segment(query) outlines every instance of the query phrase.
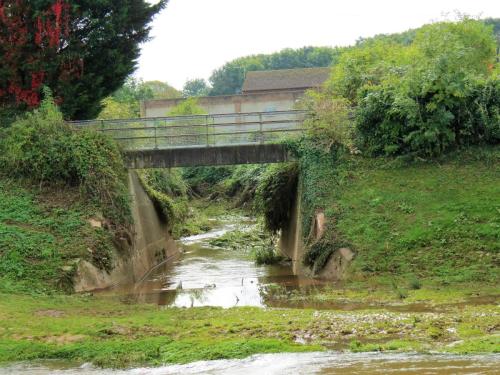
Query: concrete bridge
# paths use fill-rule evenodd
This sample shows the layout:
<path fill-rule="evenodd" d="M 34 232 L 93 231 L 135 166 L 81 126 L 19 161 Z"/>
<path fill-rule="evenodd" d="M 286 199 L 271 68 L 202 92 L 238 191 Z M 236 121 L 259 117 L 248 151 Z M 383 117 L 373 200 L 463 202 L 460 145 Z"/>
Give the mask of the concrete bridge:
<path fill-rule="evenodd" d="M 130 119 L 77 121 L 69 123 L 78 129 L 90 128 L 107 134 L 118 142 L 124 150 L 127 167 L 131 169 L 221 165 L 287 162 L 291 157 L 283 143 L 284 140 L 299 136 L 303 131 L 303 122 L 306 115 L 306 111 L 277 111 L 272 112 L 237 113 L 231 114 L 182 116 Z"/>

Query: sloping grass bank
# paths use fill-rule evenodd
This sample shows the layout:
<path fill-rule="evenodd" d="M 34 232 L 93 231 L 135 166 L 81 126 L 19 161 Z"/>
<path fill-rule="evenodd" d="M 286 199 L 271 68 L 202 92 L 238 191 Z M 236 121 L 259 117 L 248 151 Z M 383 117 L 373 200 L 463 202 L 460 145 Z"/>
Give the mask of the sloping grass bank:
<path fill-rule="evenodd" d="M 432 160 L 407 161 L 401 158 L 365 158 L 340 152 L 325 153 L 313 148 L 299 150 L 301 167 L 304 234 L 308 236 L 312 214 L 318 210 L 324 210 L 329 222 L 326 237 L 321 247 L 309 242 L 310 249 L 306 257 L 312 266 L 321 256 L 321 251 L 333 252 L 337 247 L 350 246 L 357 254 L 351 269 L 351 278 L 365 279 L 379 277 L 388 279 L 409 278 L 430 279 L 444 283 L 467 282 L 497 282 L 499 275 L 500 229 L 500 147 L 493 147 L 471 148 Z"/>
<path fill-rule="evenodd" d="M 50 293 L 56 291 L 72 291 L 72 279 L 75 268 L 75 261 L 79 259 L 89 260 L 101 269 L 109 269 L 113 263 L 111 257 L 113 246 L 112 233 L 104 228 L 93 228 L 87 220 L 100 217 L 100 208 L 81 198 L 79 189 L 65 186 L 40 188 L 25 182 L 0 177 L 0 292 L 33 293 Z"/>

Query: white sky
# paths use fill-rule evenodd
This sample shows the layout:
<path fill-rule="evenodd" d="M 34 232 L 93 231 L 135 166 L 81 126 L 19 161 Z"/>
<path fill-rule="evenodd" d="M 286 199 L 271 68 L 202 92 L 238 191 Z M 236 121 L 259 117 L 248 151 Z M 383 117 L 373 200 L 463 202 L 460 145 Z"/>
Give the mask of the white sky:
<path fill-rule="evenodd" d="M 455 12 L 476 16 L 500 18 L 500 0 L 311 0 L 170 0 L 169 4 L 155 19 L 151 35 L 154 39 L 143 45 L 136 76 L 145 80 L 162 80 L 181 90 L 185 80 L 193 78 L 208 78 L 213 70 L 235 58 L 252 54 L 275 52 L 287 47 L 298 48 L 305 46 L 342 46 L 352 44 L 360 37 L 368 37 L 376 34 L 399 32 L 437 20 L 453 17 Z"/>

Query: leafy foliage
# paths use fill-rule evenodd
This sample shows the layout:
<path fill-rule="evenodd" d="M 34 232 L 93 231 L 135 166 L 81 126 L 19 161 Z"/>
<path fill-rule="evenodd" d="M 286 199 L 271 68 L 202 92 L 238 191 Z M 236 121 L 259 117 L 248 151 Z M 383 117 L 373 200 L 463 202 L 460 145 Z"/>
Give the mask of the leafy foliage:
<path fill-rule="evenodd" d="M 17 0 L 5 0 L 0 3 L 0 57 L 2 64 L 0 71 L 0 91 L 1 117 L 11 116 L 28 108 L 36 107 L 40 101 L 40 94 L 43 84 L 50 87 L 66 118 L 79 119 L 96 117 L 101 108 L 101 100 L 117 90 L 134 70 L 139 53 L 139 45 L 148 39 L 150 29 L 149 24 L 153 16 L 165 6 L 168 1 L 162 0 L 153 5 L 143 0 L 129 0 L 118 2 L 110 0 L 95 0 L 83 2 L 68 0 L 37 0 L 33 1 Z"/>
<path fill-rule="evenodd" d="M 297 155 L 299 162 L 299 176 L 301 208 L 303 239 L 306 247 L 306 251 L 303 260 L 304 264 L 309 267 L 315 273 L 319 272 L 324 266 L 334 251 L 342 247 L 350 247 L 350 242 L 336 229 L 336 224 L 340 217 L 340 213 L 336 202 L 339 198 L 342 191 L 349 182 L 352 166 L 347 156 L 346 148 L 334 143 L 330 148 L 326 149 L 319 138 L 305 138 L 289 145 L 292 151 Z M 316 238 L 312 228 L 313 219 L 319 210 L 324 212 L 326 219 L 326 227 L 323 237 Z"/>
<path fill-rule="evenodd" d="M 438 155 L 456 146 L 485 142 L 498 143 L 499 120 L 498 87 L 498 79 L 495 75 L 496 42 L 491 27 L 478 20 L 464 18 L 456 22 L 441 22 L 428 25 L 416 30 L 409 44 L 396 43 L 392 38 L 377 38 L 360 43 L 357 47 L 343 53 L 334 69 L 323 93 L 317 95 L 315 108 L 324 108 L 323 103 L 340 103 L 344 105 L 332 105 L 324 111 L 317 111 L 319 120 L 312 124 L 312 128 L 330 137 L 331 141 L 349 145 L 344 139 L 339 140 L 345 120 L 345 106 L 350 103 L 353 107 L 355 129 L 350 136 L 351 141 L 359 150 L 372 154 L 405 154 L 410 153 L 428 156 Z"/>
<path fill-rule="evenodd" d="M 184 85 L 182 92 L 183 97 L 192 97 L 205 96 L 209 94 L 210 88 L 204 79 L 191 79 L 193 80 L 188 80 Z"/>
<path fill-rule="evenodd" d="M 197 115 L 206 114 L 207 112 L 202 108 L 198 105 L 198 101 L 196 97 L 191 97 L 184 100 L 177 105 L 170 109 L 170 111 L 166 114 L 169 116 Z"/>
<path fill-rule="evenodd" d="M 141 170 L 138 174 L 140 181 L 146 192 L 152 201 L 159 216 L 164 222 L 168 224 L 173 235 L 177 237 L 181 235 L 182 225 L 187 218 L 189 213 L 187 198 L 187 186 L 183 180 L 179 170 L 175 169 L 169 170 L 164 169 L 160 170 Z"/>
<path fill-rule="evenodd" d="M 140 117 L 141 113 L 140 105 L 142 101 L 154 99 L 167 99 L 180 97 L 181 93 L 166 83 L 159 81 L 144 81 L 129 77 L 121 88 L 116 91 L 110 96 L 106 98 L 102 101 L 103 108 L 98 117 L 101 119 L 120 119 Z"/>
<path fill-rule="evenodd" d="M 292 210 L 292 205 L 295 199 L 297 189 L 298 169 L 296 164 L 285 164 L 283 165 L 274 165 L 269 168 L 263 176 L 256 190 L 256 202 L 257 208 L 264 214 L 265 225 L 266 229 L 274 233 L 278 232 L 289 220 Z"/>
<path fill-rule="evenodd" d="M 64 183 L 70 186 L 79 186 L 82 193 L 89 199 L 97 204 L 102 205 L 105 215 L 117 223 L 126 223 L 130 221 L 130 217 L 127 188 L 125 183 L 126 175 L 121 153 L 117 146 L 112 140 L 101 134 L 91 131 L 75 131 L 63 121 L 62 115 L 54 104 L 49 91 L 46 89 L 46 97 L 39 108 L 19 119 L 9 128 L 4 131 L 0 143 L 1 156 L 0 165 L 2 172 L 12 177 L 27 178 L 42 184 Z"/>
<path fill-rule="evenodd" d="M 348 99 L 325 95 L 319 92 L 311 90 L 307 92 L 305 96 L 301 101 L 301 107 L 305 108 L 309 114 L 304 122 L 304 126 L 307 130 L 307 135 L 315 140 L 327 150 L 329 150 L 335 144 L 344 146 L 353 151 L 355 150 L 354 139 L 355 134 L 351 116 L 351 106 Z"/>

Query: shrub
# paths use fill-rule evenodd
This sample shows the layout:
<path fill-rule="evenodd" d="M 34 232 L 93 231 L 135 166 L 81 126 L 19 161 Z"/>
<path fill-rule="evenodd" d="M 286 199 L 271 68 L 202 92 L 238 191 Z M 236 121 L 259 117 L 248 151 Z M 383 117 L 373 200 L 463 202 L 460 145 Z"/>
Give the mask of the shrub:
<path fill-rule="evenodd" d="M 335 144 L 342 145 L 354 152 L 354 127 L 351 118 L 351 104 L 349 100 L 319 93 L 316 91 L 312 90 L 307 92 L 303 104 L 309 112 L 309 114 L 304 123 L 310 137 L 314 138 L 328 150 Z"/>
<path fill-rule="evenodd" d="M 414 93 L 400 92 L 398 88 L 392 86 L 368 88 L 361 93 L 363 97 L 356 112 L 356 123 L 362 144 L 361 148 L 371 154 L 398 154 L 411 153 L 435 156 L 457 146 L 484 143 L 498 143 L 500 137 L 500 81 L 492 78 L 487 80 L 465 81 L 457 84 L 465 85 L 460 96 L 454 96 L 444 91 L 430 92 L 425 91 L 426 82 L 418 82 Z"/>
<path fill-rule="evenodd" d="M 194 193 L 203 195 L 220 182 L 232 175 L 233 168 L 229 167 L 188 167 L 182 169 L 182 176 L 185 182 L 187 183 Z"/>
<path fill-rule="evenodd" d="M 297 190 L 298 172 L 298 168 L 297 164 L 284 164 L 282 165 L 275 165 L 269 168 L 264 175 L 256 191 L 256 205 L 258 210 L 263 213 L 266 229 L 274 233 L 278 232 L 286 223 L 290 217 L 293 201 L 294 203 Z"/>
<path fill-rule="evenodd" d="M 126 172 L 119 147 L 113 141 L 104 135 L 91 131 L 76 131 L 65 123 L 60 112 L 53 102 L 50 92 L 45 91 L 46 98 L 38 109 L 15 121 L 11 127 L 3 131 L 0 143 L 0 167 L 3 172 L 11 177 L 26 178 L 39 184 L 63 183 L 72 186 L 79 186 L 83 195 L 101 206 L 105 216 L 117 223 L 125 224 L 131 221 L 126 180 Z"/>
<path fill-rule="evenodd" d="M 427 25 L 416 31 L 414 40 L 407 46 L 388 40 L 377 40 L 360 44 L 342 55 L 322 93 L 315 95 L 313 113 L 319 120 L 314 121 L 312 128 L 317 139 L 318 132 L 327 142 L 341 144 L 354 150 L 345 140 L 353 140 L 355 148 L 369 154 L 410 154 L 426 156 L 436 156 L 458 146 L 499 141 L 500 126 L 499 107 L 499 85 L 495 67 L 495 39 L 491 27 L 478 20 L 463 18 L 456 22 L 443 22 Z M 353 105 L 355 132 L 347 135 L 341 129 L 348 128 L 347 105 Z"/>
<path fill-rule="evenodd" d="M 148 169 L 142 171 L 143 176 L 147 177 L 148 184 L 154 189 L 165 194 L 169 195 L 173 197 L 186 197 L 188 192 L 189 187 L 184 180 L 182 175 L 179 169 Z"/>
<path fill-rule="evenodd" d="M 257 265 L 272 265 L 278 263 L 283 260 L 282 256 L 276 254 L 273 246 L 263 246 L 261 247 L 256 247 L 253 253 L 253 256 Z"/>

